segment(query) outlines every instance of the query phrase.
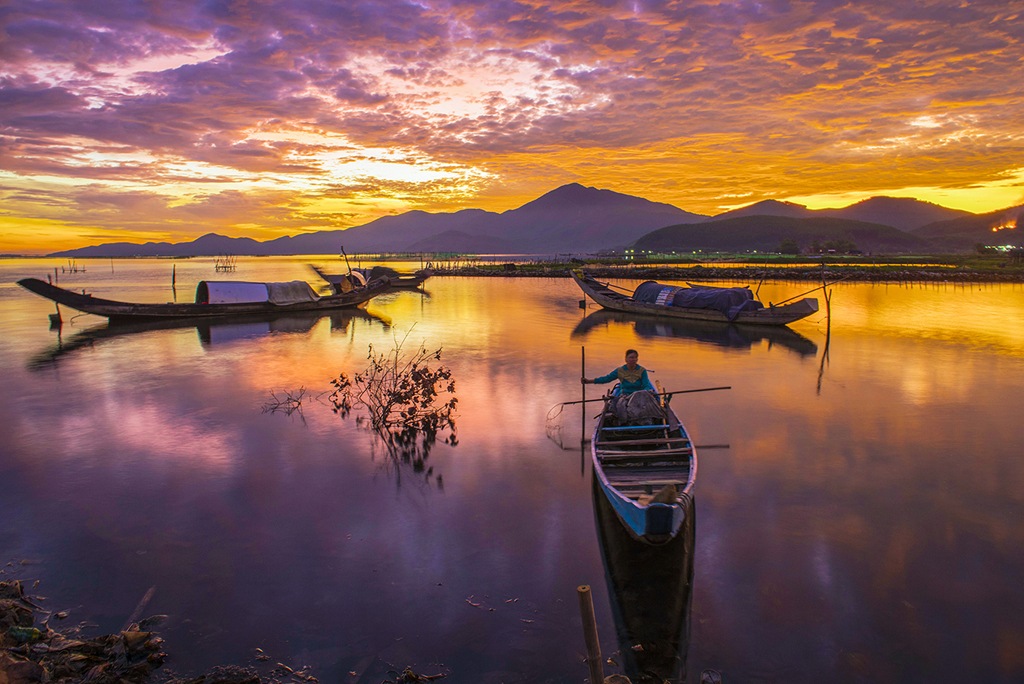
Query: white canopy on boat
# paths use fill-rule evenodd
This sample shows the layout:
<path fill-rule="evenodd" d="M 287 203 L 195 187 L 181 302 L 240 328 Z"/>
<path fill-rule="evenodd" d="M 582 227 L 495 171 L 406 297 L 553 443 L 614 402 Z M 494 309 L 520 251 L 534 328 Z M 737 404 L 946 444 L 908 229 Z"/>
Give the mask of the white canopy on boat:
<path fill-rule="evenodd" d="M 269 283 L 234 281 L 200 281 L 197 287 L 195 302 L 205 304 L 247 303 L 269 302 L 281 305 L 307 301 L 317 301 L 319 298 L 307 282 L 300 280 L 282 283 Z"/>

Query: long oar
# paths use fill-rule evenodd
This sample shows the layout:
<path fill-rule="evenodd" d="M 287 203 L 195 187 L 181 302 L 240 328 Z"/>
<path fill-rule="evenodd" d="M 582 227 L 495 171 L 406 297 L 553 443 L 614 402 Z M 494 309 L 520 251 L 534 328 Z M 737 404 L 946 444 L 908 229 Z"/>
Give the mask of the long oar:
<path fill-rule="evenodd" d="M 712 387 L 670 392 L 656 393 L 660 396 L 670 396 L 678 394 L 691 393 L 731 389 L 731 386 L 724 386 L 720 387 Z M 605 401 L 604 397 L 599 398 L 579 401 L 563 402 L 561 406 L 573 405 L 583 403 L 588 403 L 600 401 Z"/>

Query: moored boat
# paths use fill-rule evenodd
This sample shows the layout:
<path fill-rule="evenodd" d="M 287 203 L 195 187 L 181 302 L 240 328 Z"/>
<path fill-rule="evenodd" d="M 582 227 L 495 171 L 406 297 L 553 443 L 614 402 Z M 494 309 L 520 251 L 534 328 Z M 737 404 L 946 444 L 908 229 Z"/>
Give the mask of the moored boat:
<path fill-rule="evenodd" d="M 371 268 L 353 268 L 350 273 L 342 274 L 330 274 L 315 266 L 310 267 L 323 279 L 330 284 L 334 292 L 341 292 L 346 287 L 352 285 L 357 286 L 381 277 L 389 278 L 392 288 L 402 288 L 409 289 L 418 287 L 427 279 L 433 275 L 433 270 L 429 268 L 420 269 L 412 273 L 400 273 L 390 268 L 378 266 Z"/>
<path fill-rule="evenodd" d="M 786 325 L 806 317 L 819 310 L 817 298 L 803 298 L 789 304 L 764 306 L 752 299 L 748 288 L 718 288 L 690 284 L 686 287 L 663 285 L 651 282 L 641 284 L 632 295 L 624 294 L 578 270 L 573 270 L 570 275 L 585 294 L 606 309 L 694 320 L 725 322 L 753 325 Z"/>
<path fill-rule="evenodd" d="M 106 317 L 113 322 L 202 317 L 211 317 L 317 311 L 324 311 L 357 306 L 391 289 L 387 278 L 374 281 L 345 293 L 326 296 L 318 296 L 305 281 L 294 281 L 287 283 L 260 283 L 229 281 L 200 281 L 197 287 L 195 303 L 132 303 L 105 299 L 64 289 L 35 278 L 18 280 L 19 285 L 38 295 L 78 311 Z"/>
<path fill-rule="evenodd" d="M 683 527 L 693 494 L 697 469 L 696 452 L 685 428 L 666 400 L 662 405 L 663 417 L 642 419 L 636 424 L 618 419 L 608 400 L 593 433 L 591 449 L 594 471 L 601 489 L 621 522 L 634 538 L 649 544 L 662 544 L 674 538 Z"/>

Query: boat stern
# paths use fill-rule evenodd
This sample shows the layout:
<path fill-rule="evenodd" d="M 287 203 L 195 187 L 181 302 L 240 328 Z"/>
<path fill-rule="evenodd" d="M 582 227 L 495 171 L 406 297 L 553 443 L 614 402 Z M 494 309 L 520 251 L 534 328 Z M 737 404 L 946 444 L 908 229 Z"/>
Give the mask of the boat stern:
<path fill-rule="evenodd" d="M 669 504 L 657 503 L 652 503 L 647 506 L 645 513 L 645 527 L 644 534 L 648 537 L 660 537 L 666 535 L 671 536 L 673 531 L 673 522 L 675 506 Z"/>

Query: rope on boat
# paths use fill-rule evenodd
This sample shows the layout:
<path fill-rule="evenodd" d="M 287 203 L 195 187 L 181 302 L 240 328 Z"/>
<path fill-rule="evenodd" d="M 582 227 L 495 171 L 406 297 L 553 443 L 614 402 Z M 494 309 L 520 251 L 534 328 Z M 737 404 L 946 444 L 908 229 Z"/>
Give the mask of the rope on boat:
<path fill-rule="evenodd" d="M 778 303 L 772 304 L 772 306 L 780 306 L 796 299 L 801 298 L 811 293 L 828 287 L 829 286 L 853 277 L 853 274 L 848 275 L 833 281 L 825 283 L 801 294 L 795 296 Z"/>

